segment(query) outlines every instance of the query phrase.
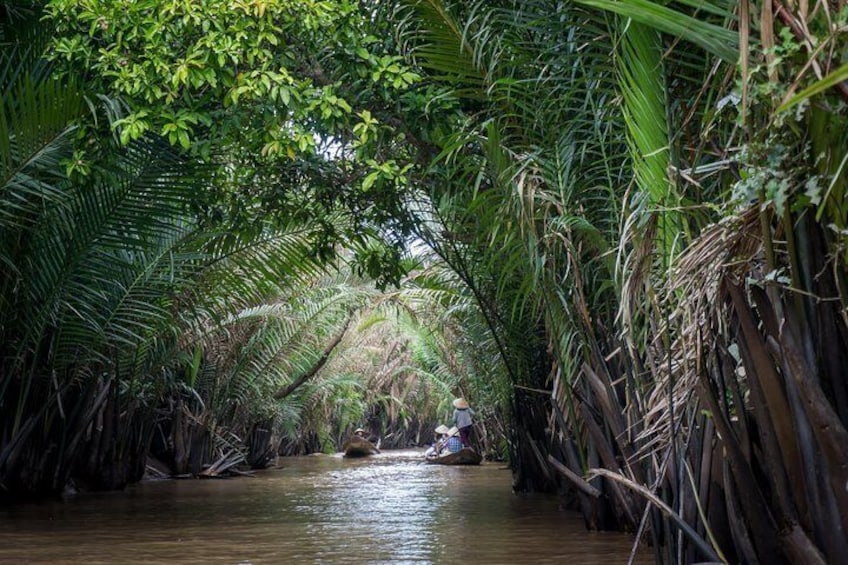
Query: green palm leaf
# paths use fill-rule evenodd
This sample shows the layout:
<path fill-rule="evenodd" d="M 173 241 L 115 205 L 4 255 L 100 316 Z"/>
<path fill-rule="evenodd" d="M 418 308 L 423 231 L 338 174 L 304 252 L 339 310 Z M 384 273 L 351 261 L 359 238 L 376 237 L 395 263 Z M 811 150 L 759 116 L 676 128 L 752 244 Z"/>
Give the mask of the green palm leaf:
<path fill-rule="evenodd" d="M 611 12 L 675 37 L 683 39 L 699 46 L 708 52 L 732 64 L 736 63 L 739 55 L 737 34 L 721 26 L 704 21 L 664 5 L 645 0 L 575 0 L 578 4 Z M 697 7 L 708 12 L 725 15 L 729 20 L 732 13 L 728 9 L 714 5 L 698 3 Z"/>

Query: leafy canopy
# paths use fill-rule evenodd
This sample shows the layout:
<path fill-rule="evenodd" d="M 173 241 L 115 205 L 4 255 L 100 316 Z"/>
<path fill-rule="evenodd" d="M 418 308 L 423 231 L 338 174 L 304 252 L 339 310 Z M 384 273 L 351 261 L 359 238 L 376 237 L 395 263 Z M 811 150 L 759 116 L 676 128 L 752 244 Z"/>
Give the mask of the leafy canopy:
<path fill-rule="evenodd" d="M 263 151 L 268 154 L 282 153 L 291 157 L 316 147 L 316 136 L 335 136 L 348 129 L 365 132 L 373 125 L 369 113 L 355 110 L 338 92 L 341 83 L 328 73 L 334 64 L 327 53 L 335 52 L 336 61 L 360 68 L 367 76 L 395 88 L 405 88 L 417 77 L 401 67 L 397 60 L 372 54 L 368 47 L 379 42 L 367 29 L 369 22 L 358 12 L 357 3 L 346 0 L 231 0 L 151 0 L 132 2 L 121 0 L 53 0 L 46 11 L 58 26 L 53 56 L 70 62 L 72 70 L 92 73 L 104 91 L 119 95 L 129 102 L 132 112 L 119 123 L 122 140 L 128 141 L 153 131 L 187 148 L 195 142 L 237 138 L 247 128 L 263 132 L 266 137 Z"/>
<path fill-rule="evenodd" d="M 396 53 L 386 22 L 351 0 L 140 0 L 51 0 L 45 12 L 57 29 L 51 55 L 72 76 L 85 76 L 93 91 L 120 98 L 128 110 L 112 124 L 122 144 L 154 134 L 226 167 L 217 184 L 217 208 L 245 223 L 272 212 L 282 217 L 306 214 L 318 219 L 322 228 L 320 253 L 331 251 L 337 241 L 359 243 L 364 251 L 374 248 L 363 243 L 376 234 L 390 245 L 375 255 L 372 250 L 362 263 L 364 271 L 396 281 L 402 273 L 398 263 L 409 224 L 403 204 L 411 153 L 398 148 L 406 142 L 382 119 L 418 78 Z M 344 232 L 324 220 L 342 208 L 354 220 Z M 415 104 L 425 104 L 422 98 L 408 98 Z"/>

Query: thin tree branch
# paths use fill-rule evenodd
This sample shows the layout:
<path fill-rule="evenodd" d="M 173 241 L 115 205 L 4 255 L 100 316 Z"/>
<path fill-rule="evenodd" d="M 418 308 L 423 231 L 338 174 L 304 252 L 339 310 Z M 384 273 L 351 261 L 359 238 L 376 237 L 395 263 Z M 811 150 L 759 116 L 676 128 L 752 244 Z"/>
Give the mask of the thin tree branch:
<path fill-rule="evenodd" d="M 286 386 L 275 393 L 273 397 L 277 400 L 284 399 L 311 378 L 316 375 L 327 362 L 332 352 L 340 343 L 349 327 L 353 317 L 353 312 L 351 312 L 341 329 L 328 344 L 319 358 L 312 367 Z"/>

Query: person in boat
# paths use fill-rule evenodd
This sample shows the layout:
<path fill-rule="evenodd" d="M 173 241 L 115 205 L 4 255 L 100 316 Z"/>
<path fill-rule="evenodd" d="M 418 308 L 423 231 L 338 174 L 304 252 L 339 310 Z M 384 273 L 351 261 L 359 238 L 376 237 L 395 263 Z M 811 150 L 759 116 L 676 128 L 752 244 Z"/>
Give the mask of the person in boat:
<path fill-rule="evenodd" d="M 343 444 L 342 449 L 347 457 L 359 457 L 375 453 L 379 454 L 379 439 L 369 435 L 368 431 L 362 428 L 356 428 L 348 440 Z"/>
<path fill-rule="evenodd" d="M 436 441 L 425 451 L 425 457 L 434 457 L 440 455 L 445 448 L 445 444 L 448 438 L 449 428 L 443 424 L 440 424 L 435 430 Z"/>
<path fill-rule="evenodd" d="M 463 398 L 456 398 L 453 402 L 454 409 L 453 418 L 454 425 L 459 429 L 460 439 L 462 446 L 471 447 L 470 438 L 470 433 L 472 429 L 474 412 L 470 407 L 467 401 Z"/>
<path fill-rule="evenodd" d="M 354 430 L 352 438 L 360 438 L 369 442 L 379 447 L 379 437 L 374 434 L 369 433 L 368 431 L 360 427 Z"/>
<path fill-rule="evenodd" d="M 455 426 L 448 430 L 447 434 L 448 438 L 445 442 L 445 447 L 442 453 L 455 453 L 461 451 L 463 447 L 460 437 L 457 435 L 459 431 L 457 427 Z"/>

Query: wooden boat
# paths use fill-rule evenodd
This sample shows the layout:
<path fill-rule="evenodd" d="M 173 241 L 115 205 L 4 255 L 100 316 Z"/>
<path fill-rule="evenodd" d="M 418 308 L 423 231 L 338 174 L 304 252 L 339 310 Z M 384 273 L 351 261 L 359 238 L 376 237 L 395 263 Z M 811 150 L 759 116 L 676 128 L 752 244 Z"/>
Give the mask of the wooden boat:
<path fill-rule="evenodd" d="M 357 436 L 353 436 L 343 445 L 344 457 L 363 457 L 380 452 L 376 446 L 364 438 Z"/>
<path fill-rule="evenodd" d="M 459 451 L 452 453 L 448 453 L 433 457 L 427 457 L 425 461 L 432 464 L 455 465 L 479 465 L 482 460 L 482 456 L 471 448 L 465 447 Z"/>

